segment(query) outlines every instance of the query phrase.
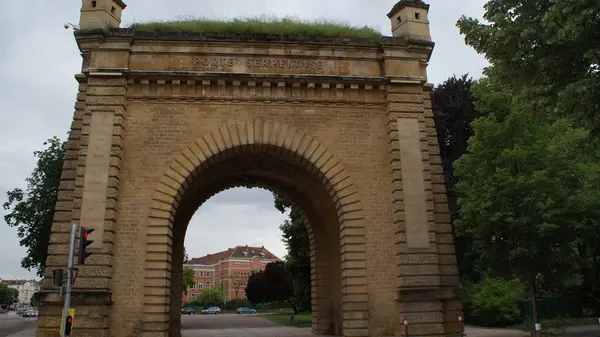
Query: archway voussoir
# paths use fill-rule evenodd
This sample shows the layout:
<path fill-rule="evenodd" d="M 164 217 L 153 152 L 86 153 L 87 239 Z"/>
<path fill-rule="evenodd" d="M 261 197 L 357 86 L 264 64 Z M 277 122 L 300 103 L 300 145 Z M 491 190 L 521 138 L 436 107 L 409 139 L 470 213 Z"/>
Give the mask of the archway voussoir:
<path fill-rule="evenodd" d="M 209 161 L 211 159 L 217 159 L 215 158 L 219 156 L 220 150 L 211 132 L 210 134 L 203 135 L 201 138 L 206 145 L 206 147 L 210 153 Z"/>
<path fill-rule="evenodd" d="M 225 126 L 228 133 L 231 138 L 232 146 L 232 148 L 235 148 L 241 146 L 241 141 L 238 129 L 236 123 Z"/>
<path fill-rule="evenodd" d="M 213 141 L 217 147 L 219 153 L 223 153 L 227 148 L 225 144 L 225 140 L 224 140 L 220 131 L 221 130 L 216 130 L 214 131 L 209 133 L 210 136 Z"/>
<path fill-rule="evenodd" d="M 152 200 L 158 204 L 161 203 L 169 205 L 170 208 L 175 200 L 173 196 L 166 194 L 158 189 L 153 192 Z M 157 207 L 161 210 L 163 208 Z"/>
<path fill-rule="evenodd" d="M 158 200 L 154 199 L 152 202 L 151 209 L 163 211 L 171 213 L 172 207 L 173 209 L 173 205 L 171 202 L 167 201 Z"/>
<path fill-rule="evenodd" d="M 288 133 L 287 131 L 283 146 L 286 150 L 288 152 L 291 154 L 295 153 L 295 149 L 293 148 L 294 142 L 298 135 L 298 133 L 295 129 L 289 128 L 288 129 Z"/>
<path fill-rule="evenodd" d="M 194 170 L 200 166 L 201 162 L 199 158 L 195 154 L 195 149 L 191 146 L 190 146 L 185 149 L 182 153 L 186 160 L 187 161 L 191 163 L 192 170 Z"/>
<path fill-rule="evenodd" d="M 187 157 L 184 155 L 185 151 L 178 155 L 174 158 L 174 163 L 180 166 L 179 170 L 180 169 L 184 171 L 180 171 L 186 178 L 194 171 L 197 166 L 190 160 L 186 158 Z"/>
<path fill-rule="evenodd" d="M 246 128 L 247 140 L 247 145 L 253 146 L 255 144 L 254 123 L 251 121 L 246 121 L 244 124 L 245 130 Z"/>
<path fill-rule="evenodd" d="M 208 159 L 210 155 L 202 144 L 205 143 L 199 139 L 197 139 L 191 144 L 189 148 L 200 163 L 200 166 L 204 165 Z"/>
<path fill-rule="evenodd" d="M 265 123 L 263 119 L 259 117 L 253 119 L 253 138 L 256 148 L 259 148 L 264 142 L 264 125 Z"/>
<path fill-rule="evenodd" d="M 285 149 L 287 150 L 284 145 L 286 139 L 288 135 L 289 129 L 289 127 L 285 124 L 281 124 L 280 127 L 279 133 L 275 145 L 278 151 L 281 151 L 281 149 Z"/>
<path fill-rule="evenodd" d="M 244 146 L 248 144 L 248 133 L 246 125 L 246 123 L 241 123 L 237 122 L 239 123 L 235 123 L 235 125 L 238 135 L 240 142 L 240 146 Z"/>
<path fill-rule="evenodd" d="M 177 169 L 178 165 L 174 162 L 165 173 L 165 176 L 171 179 L 172 181 L 173 182 L 169 185 L 174 187 L 179 186 L 181 187 L 184 183 L 186 179 L 187 176 L 182 173 L 178 172 Z"/>
<path fill-rule="evenodd" d="M 161 181 L 162 182 L 157 185 L 156 191 L 158 191 L 162 193 L 170 196 L 176 200 L 179 196 L 180 197 L 178 189 Z"/>
<path fill-rule="evenodd" d="M 234 145 L 233 143 L 232 136 L 228 127 L 224 127 L 226 128 L 222 128 L 218 131 L 224 143 L 225 148 L 226 150 L 225 151 L 229 153 L 234 151 L 233 150 Z"/>

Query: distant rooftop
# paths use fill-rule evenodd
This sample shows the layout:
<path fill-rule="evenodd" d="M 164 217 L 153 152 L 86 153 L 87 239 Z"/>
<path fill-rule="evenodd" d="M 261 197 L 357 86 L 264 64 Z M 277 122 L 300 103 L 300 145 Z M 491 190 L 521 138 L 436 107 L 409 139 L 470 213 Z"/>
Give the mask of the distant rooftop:
<path fill-rule="evenodd" d="M 257 18 L 250 18 L 236 19 L 225 21 L 214 20 L 203 18 L 191 18 L 179 20 L 167 21 L 157 21 L 142 23 L 134 23 L 128 28 L 134 31 L 163 32 L 168 32 L 211 33 L 261 34 L 291 35 L 302 36 L 316 36 L 356 38 L 374 40 L 380 40 L 383 36 L 379 31 L 371 27 L 366 26 L 360 27 L 350 25 L 346 23 L 336 22 L 324 20 L 313 20 L 313 21 L 289 18 L 259 17 Z"/>
<path fill-rule="evenodd" d="M 279 258 L 263 247 L 239 246 L 234 247 L 236 248 L 230 248 L 224 251 L 219 252 L 214 254 L 209 254 L 202 257 L 189 259 L 185 264 L 188 265 L 213 265 L 218 263 L 222 259 L 231 259 L 229 258 L 241 259 L 246 258 L 250 259 L 256 256 L 260 257 L 262 259 L 266 259 L 279 260 Z"/>

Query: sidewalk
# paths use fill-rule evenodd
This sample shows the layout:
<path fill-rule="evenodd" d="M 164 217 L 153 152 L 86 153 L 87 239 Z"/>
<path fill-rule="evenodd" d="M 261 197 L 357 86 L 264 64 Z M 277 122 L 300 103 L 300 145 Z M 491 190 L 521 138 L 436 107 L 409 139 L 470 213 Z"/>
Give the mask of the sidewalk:
<path fill-rule="evenodd" d="M 529 333 L 517 330 L 505 329 L 500 329 L 484 328 L 468 326 L 465 329 L 465 333 L 467 337 L 529 337 Z"/>

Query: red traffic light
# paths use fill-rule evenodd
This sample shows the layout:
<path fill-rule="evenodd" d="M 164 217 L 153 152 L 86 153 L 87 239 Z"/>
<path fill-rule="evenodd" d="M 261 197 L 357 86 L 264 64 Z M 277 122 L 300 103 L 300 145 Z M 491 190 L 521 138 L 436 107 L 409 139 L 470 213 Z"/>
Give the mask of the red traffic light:
<path fill-rule="evenodd" d="M 69 316 L 67 319 L 67 323 L 72 323 L 72 317 Z"/>
<path fill-rule="evenodd" d="M 85 231 L 83 233 L 83 238 L 86 239 L 87 239 L 88 235 L 88 233 L 89 232 Z"/>

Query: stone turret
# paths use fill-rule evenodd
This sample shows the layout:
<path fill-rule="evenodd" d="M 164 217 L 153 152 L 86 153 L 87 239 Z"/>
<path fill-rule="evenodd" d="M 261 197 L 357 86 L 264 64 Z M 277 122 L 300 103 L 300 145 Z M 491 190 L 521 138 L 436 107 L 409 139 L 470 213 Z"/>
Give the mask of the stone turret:
<path fill-rule="evenodd" d="M 119 28 L 121 21 L 122 10 L 123 11 L 127 5 L 121 0 L 83 0 L 82 3 L 80 21 L 79 25 L 81 29 L 100 29 Z"/>
<path fill-rule="evenodd" d="M 394 6 L 388 15 L 391 21 L 392 29 L 392 33 L 394 37 L 405 37 L 420 40 L 431 41 L 428 17 L 429 5 L 421 0 L 401 0 Z"/>

